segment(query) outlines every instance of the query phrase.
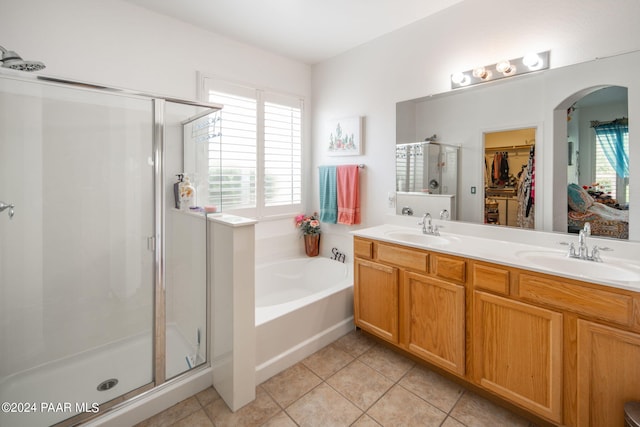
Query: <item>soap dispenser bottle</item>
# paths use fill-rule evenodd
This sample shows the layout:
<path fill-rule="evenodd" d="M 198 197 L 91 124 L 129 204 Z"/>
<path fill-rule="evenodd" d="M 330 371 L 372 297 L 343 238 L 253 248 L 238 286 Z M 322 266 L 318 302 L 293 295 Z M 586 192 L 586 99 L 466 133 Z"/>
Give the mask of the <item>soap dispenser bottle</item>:
<path fill-rule="evenodd" d="M 188 210 L 192 207 L 195 207 L 196 203 L 195 196 L 195 188 L 191 183 L 188 176 L 184 178 L 184 182 L 181 183 L 180 188 L 180 208 L 183 210 Z"/>
<path fill-rule="evenodd" d="M 175 207 L 176 209 L 180 209 L 180 187 L 183 182 L 184 175 L 182 174 L 176 174 L 178 181 L 174 183 L 173 189 L 174 195 Z"/>

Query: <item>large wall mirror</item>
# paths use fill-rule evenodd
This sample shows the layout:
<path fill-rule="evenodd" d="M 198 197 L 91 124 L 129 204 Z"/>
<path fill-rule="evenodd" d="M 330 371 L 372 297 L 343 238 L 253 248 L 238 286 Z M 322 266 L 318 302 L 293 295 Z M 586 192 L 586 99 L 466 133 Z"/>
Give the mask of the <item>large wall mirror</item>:
<path fill-rule="evenodd" d="M 609 212 L 612 222 L 595 233 L 603 237 L 619 238 L 640 241 L 640 209 L 634 210 L 635 204 L 640 203 L 640 174 L 630 172 L 640 161 L 640 149 L 635 149 L 633 119 L 627 112 L 640 111 L 640 51 L 538 72 L 396 103 L 396 145 L 423 139 L 425 135 L 436 133 L 440 139 L 459 148 L 458 187 L 456 192 L 457 220 L 488 224 L 486 198 L 503 198 L 504 216 L 493 221 L 502 225 L 563 233 L 575 232 L 581 225 L 570 216 L 569 184 L 582 187 L 594 202 L 615 210 Z M 622 145 L 626 144 L 627 171 L 602 160 L 608 155 L 597 143 L 596 131 L 591 122 L 605 123 L 614 122 L 627 125 Z M 525 161 L 531 154 L 534 158 L 534 196 L 530 208 L 531 217 L 521 223 L 517 223 L 517 201 L 507 201 L 504 193 L 517 199 L 517 185 L 513 185 Z M 487 182 L 488 166 L 496 153 L 523 144 L 509 153 L 510 172 L 502 184 Z M 498 142 L 491 148 L 491 138 L 509 135 L 501 133 L 529 129 L 529 136 L 511 139 L 516 143 Z"/>

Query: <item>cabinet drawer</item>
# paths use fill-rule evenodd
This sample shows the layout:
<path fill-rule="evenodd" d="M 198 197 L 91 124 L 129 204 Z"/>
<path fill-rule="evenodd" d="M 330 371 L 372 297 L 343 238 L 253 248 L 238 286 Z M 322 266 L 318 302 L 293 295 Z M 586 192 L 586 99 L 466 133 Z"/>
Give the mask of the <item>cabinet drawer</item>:
<path fill-rule="evenodd" d="M 359 257 L 363 258 L 372 259 L 373 257 L 373 242 L 356 238 L 354 238 L 354 251 L 355 257 Z"/>
<path fill-rule="evenodd" d="M 613 322 L 623 325 L 632 325 L 633 300 L 631 296 L 592 288 L 558 280 L 520 273 L 518 295 L 526 300 L 576 312 L 580 314 Z"/>
<path fill-rule="evenodd" d="M 440 255 L 432 254 L 433 273 L 440 278 L 461 282 L 465 282 L 466 270 L 466 262 L 461 259 Z"/>
<path fill-rule="evenodd" d="M 510 271 L 507 269 L 475 263 L 472 268 L 472 280 L 474 288 L 478 289 L 482 289 L 505 295 L 509 295 L 509 287 Z"/>
<path fill-rule="evenodd" d="M 399 247 L 382 244 L 378 244 L 377 249 L 377 260 L 383 262 L 389 263 L 401 267 L 403 267 L 422 272 L 428 272 L 428 254 L 415 249 L 406 249 Z"/>

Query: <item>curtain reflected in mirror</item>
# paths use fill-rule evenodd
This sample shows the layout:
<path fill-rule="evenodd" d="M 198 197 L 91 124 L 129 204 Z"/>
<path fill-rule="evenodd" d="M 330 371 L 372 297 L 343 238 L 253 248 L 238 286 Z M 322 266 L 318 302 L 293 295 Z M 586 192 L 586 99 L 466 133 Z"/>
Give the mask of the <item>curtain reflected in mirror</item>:
<path fill-rule="evenodd" d="M 567 232 L 577 233 L 589 222 L 592 235 L 622 239 L 628 239 L 629 231 L 629 156 L 628 105 L 627 87 L 609 86 L 592 92 L 575 102 L 567 111 L 568 140 L 573 142 L 568 158 L 576 160 L 568 164 L 568 185 L 567 190 L 568 202 L 567 219 Z"/>
<path fill-rule="evenodd" d="M 484 133 L 485 204 L 484 215 L 484 222 L 488 224 L 534 229 L 535 181 L 535 139 L 536 127 L 504 131 Z"/>

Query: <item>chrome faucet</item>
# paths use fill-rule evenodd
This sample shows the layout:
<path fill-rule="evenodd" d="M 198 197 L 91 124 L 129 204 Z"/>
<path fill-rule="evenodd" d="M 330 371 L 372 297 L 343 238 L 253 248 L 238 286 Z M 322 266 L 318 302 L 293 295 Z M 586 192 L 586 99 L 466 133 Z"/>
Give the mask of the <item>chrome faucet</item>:
<path fill-rule="evenodd" d="M 597 245 L 593 247 L 590 254 L 589 249 L 587 242 L 587 238 L 591 235 L 591 227 L 589 222 L 586 222 L 582 230 L 580 230 L 578 238 L 578 246 L 577 251 L 573 243 L 570 244 L 569 249 L 567 256 L 571 258 L 575 258 L 585 260 L 600 262 L 602 262 L 600 255 L 600 251 Z"/>
<path fill-rule="evenodd" d="M 443 220 L 448 220 L 450 219 L 450 215 L 447 209 L 443 209 L 440 213 L 440 219 Z"/>
<path fill-rule="evenodd" d="M 423 234 L 427 234 L 439 236 L 440 235 L 438 229 L 437 225 L 433 225 L 432 222 L 432 218 L 430 214 L 431 213 L 426 212 L 423 216 L 421 220 L 421 221 L 417 224 L 422 226 L 422 232 Z"/>

